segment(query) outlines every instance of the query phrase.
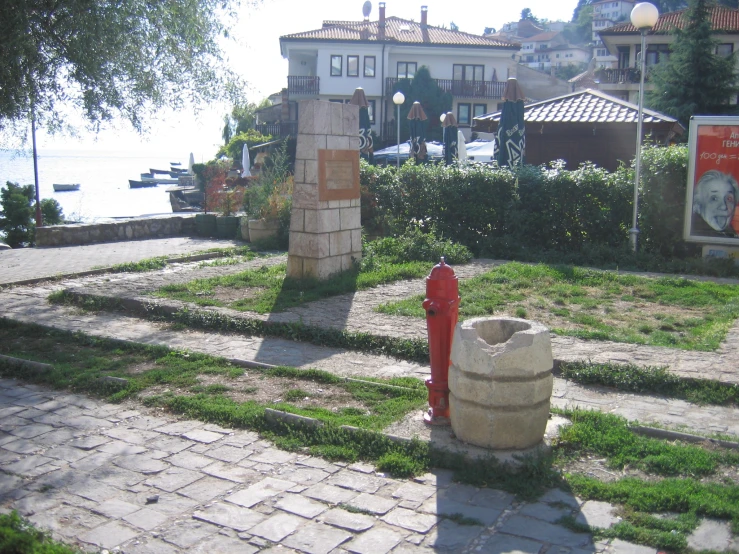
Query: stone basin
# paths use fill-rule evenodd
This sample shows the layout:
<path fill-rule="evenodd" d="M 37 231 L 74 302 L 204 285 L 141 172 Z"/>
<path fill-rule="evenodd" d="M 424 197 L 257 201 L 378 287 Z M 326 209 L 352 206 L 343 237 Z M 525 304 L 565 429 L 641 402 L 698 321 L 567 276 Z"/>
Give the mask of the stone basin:
<path fill-rule="evenodd" d="M 543 439 L 548 419 L 553 382 L 552 370 L 553 362 L 549 329 L 539 323 L 518 318 L 498 317 L 468 319 L 457 324 L 454 335 L 449 373 L 450 411 L 452 429 L 458 439 L 471 444 L 492 449 L 525 449 L 539 444 Z"/>

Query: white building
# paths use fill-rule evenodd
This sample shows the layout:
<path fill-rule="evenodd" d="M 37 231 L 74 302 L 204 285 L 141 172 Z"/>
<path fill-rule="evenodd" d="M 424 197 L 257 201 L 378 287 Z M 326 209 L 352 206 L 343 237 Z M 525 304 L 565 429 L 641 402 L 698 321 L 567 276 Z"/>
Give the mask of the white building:
<path fill-rule="evenodd" d="M 613 26 L 622 21 L 628 21 L 631 11 L 635 5 L 635 1 L 619 0 L 600 0 L 591 4 L 593 8 L 592 34 L 593 48 L 593 56 L 596 67 L 611 68 L 616 66 L 618 62 L 618 58 L 611 53 L 602 41 L 599 33 L 604 30 Z"/>
<path fill-rule="evenodd" d="M 421 6 L 420 22 L 386 16 L 385 2 L 380 2 L 378 21 L 325 21 L 322 28 L 280 37 L 281 54 L 288 59 L 287 87 L 282 91 L 281 126 L 284 134 L 291 131 L 297 120 L 298 101 L 302 99 L 317 99 L 347 103 L 357 87 L 362 87 L 370 104 L 370 113 L 374 131 L 384 138 L 395 138 L 395 107 L 391 98 L 398 80 L 413 77 L 420 66 L 426 66 L 441 89 L 453 95 L 453 109 L 461 128 L 470 126 L 474 117 L 497 109 L 507 78 L 515 75 L 515 63 L 512 58 L 521 45 L 498 38 L 489 38 L 429 25 L 427 6 Z"/>
<path fill-rule="evenodd" d="M 634 103 L 638 101 L 639 80 L 638 57 L 641 46 L 640 32 L 628 21 L 602 31 L 600 35 L 605 47 L 616 62 L 616 66 L 596 71 L 595 75 L 599 82 L 599 89 L 611 95 Z M 660 14 L 657 24 L 648 32 L 646 40 L 646 90 L 651 90 L 652 86 L 649 78 L 650 68 L 660 63 L 669 57 L 671 44 L 675 41 L 674 28 L 683 29 L 686 23 L 685 10 Z M 715 5 L 710 7 L 710 21 L 713 37 L 718 43 L 716 52 L 723 55 L 730 55 L 739 48 L 739 10 Z M 731 103 L 736 103 L 736 98 L 728 99 Z M 736 64 L 739 70 L 739 58 Z"/>

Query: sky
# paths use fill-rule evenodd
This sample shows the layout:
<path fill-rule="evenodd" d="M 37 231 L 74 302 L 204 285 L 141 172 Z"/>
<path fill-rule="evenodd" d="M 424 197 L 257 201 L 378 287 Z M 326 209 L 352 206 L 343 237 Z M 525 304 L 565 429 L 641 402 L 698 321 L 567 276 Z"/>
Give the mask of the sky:
<path fill-rule="evenodd" d="M 286 86 L 287 62 L 280 55 L 279 36 L 321 28 L 323 20 L 361 20 L 364 0 L 324 0 L 310 3 L 304 0 L 263 0 L 256 3 L 242 0 L 242 5 L 232 28 L 231 39 L 224 44 L 228 62 L 248 82 L 247 99 L 255 104 Z M 219 146 L 224 114 L 230 110 L 226 105 L 203 106 L 197 114 L 190 111 L 173 113 L 166 110 L 150 121 L 150 131 L 141 137 L 123 121 L 96 134 L 82 133 L 78 138 L 38 135 L 39 149 L 83 149 L 101 151 L 149 152 L 153 149 L 170 154 L 182 153 L 181 158 L 186 159 L 192 151 L 197 162 L 211 160 Z M 452 21 L 464 32 L 481 35 L 486 27 L 500 28 L 505 22 L 518 21 L 522 9 L 528 7 L 536 18 L 569 21 L 578 0 L 527 0 L 522 3 L 497 0 L 465 0 L 458 2 L 447 0 L 386 0 L 386 17 L 393 16 L 420 21 L 421 5 L 427 5 L 429 25 L 449 27 Z M 370 19 L 377 20 L 379 15 L 379 0 L 372 0 Z"/>

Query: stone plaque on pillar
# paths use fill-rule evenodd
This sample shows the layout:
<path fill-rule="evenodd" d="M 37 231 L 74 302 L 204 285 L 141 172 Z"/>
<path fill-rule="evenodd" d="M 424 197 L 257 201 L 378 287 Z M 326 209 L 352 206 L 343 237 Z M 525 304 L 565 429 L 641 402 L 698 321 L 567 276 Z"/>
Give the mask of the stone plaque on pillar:
<path fill-rule="evenodd" d="M 352 267 L 353 260 L 361 258 L 361 231 L 359 173 L 359 115 L 357 106 L 313 100 L 300 101 L 288 264 L 288 276 L 295 278 L 311 278 L 324 279 Z"/>

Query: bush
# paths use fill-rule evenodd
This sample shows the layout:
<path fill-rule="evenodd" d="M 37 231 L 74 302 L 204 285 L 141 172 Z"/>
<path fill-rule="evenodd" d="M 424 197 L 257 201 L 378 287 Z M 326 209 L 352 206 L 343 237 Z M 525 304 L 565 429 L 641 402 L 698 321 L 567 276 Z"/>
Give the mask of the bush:
<path fill-rule="evenodd" d="M 16 248 L 32 244 L 35 230 L 33 202 L 34 198 L 34 185 L 21 186 L 16 183 L 6 182 L 6 187 L 0 191 L 0 230 L 4 235 L 5 242 L 12 248 Z"/>
<path fill-rule="evenodd" d="M 445 257 L 446 262 L 450 264 L 463 264 L 469 262 L 472 258 L 472 254 L 469 249 L 464 246 L 445 239 L 438 238 L 434 232 L 425 233 L 418 227 L 409 227 L 407 231 L 398 237 L 388 237 L 365 243 L 363 258 L 369 264 L 375 257 L 384 259 L 392 263 L 402 263 L 412 261 L 420 261 L 437 263 L 441 256 Z"/>
<path fill-rule="evenodd" d="M 633 168 L 623 167 L 612 173 L 588 163 L 573 171 L 565 170 L 561 160 L 545 166 L 524 166 L 515 170 L 479 165 L 458 166 L 404 164 L 399 171 L 394 166 L 374 167 L 362 162 L 360 168 L 360 182 L 362 193 L 362 225 L 371 234 L 401 235 L 409 224 L 414 221 L 424 233 L 430 230 L 470 249 L 474 254 L 532 261 L 547 261 L 663 271 L 684 271 L 723 275 L 737 274 L 733 264 L 695 258 L 700 248 L 682 240 L 687 174 L 687 148 L 682 146 L 644 148 L 640 197 L 640 252 L 635 255 L 629 249 L 629 234 L 633 210 Z"/>
<path fill-rule="evenodd" d="M 231 138 L 227 145 L 220 147 L 216 155 L 217 158 L 226 156 L 234 161 L 241 162 L 243 152 L 243 148 L 246 143 L 250 149 L 251 147 L 269 142 L 274 138 L 270 135 L 264 135 L 254 129 L 250 129 L 245 132 L 239 133 Z"/>
<path fill-rule="evenodd" d="M 54 199 L 43 199 L 40 201 L 40 205 L 42 216 L 43 225 L 58 225 L 64 223 L 63 211 L 59 203 Z"/>

